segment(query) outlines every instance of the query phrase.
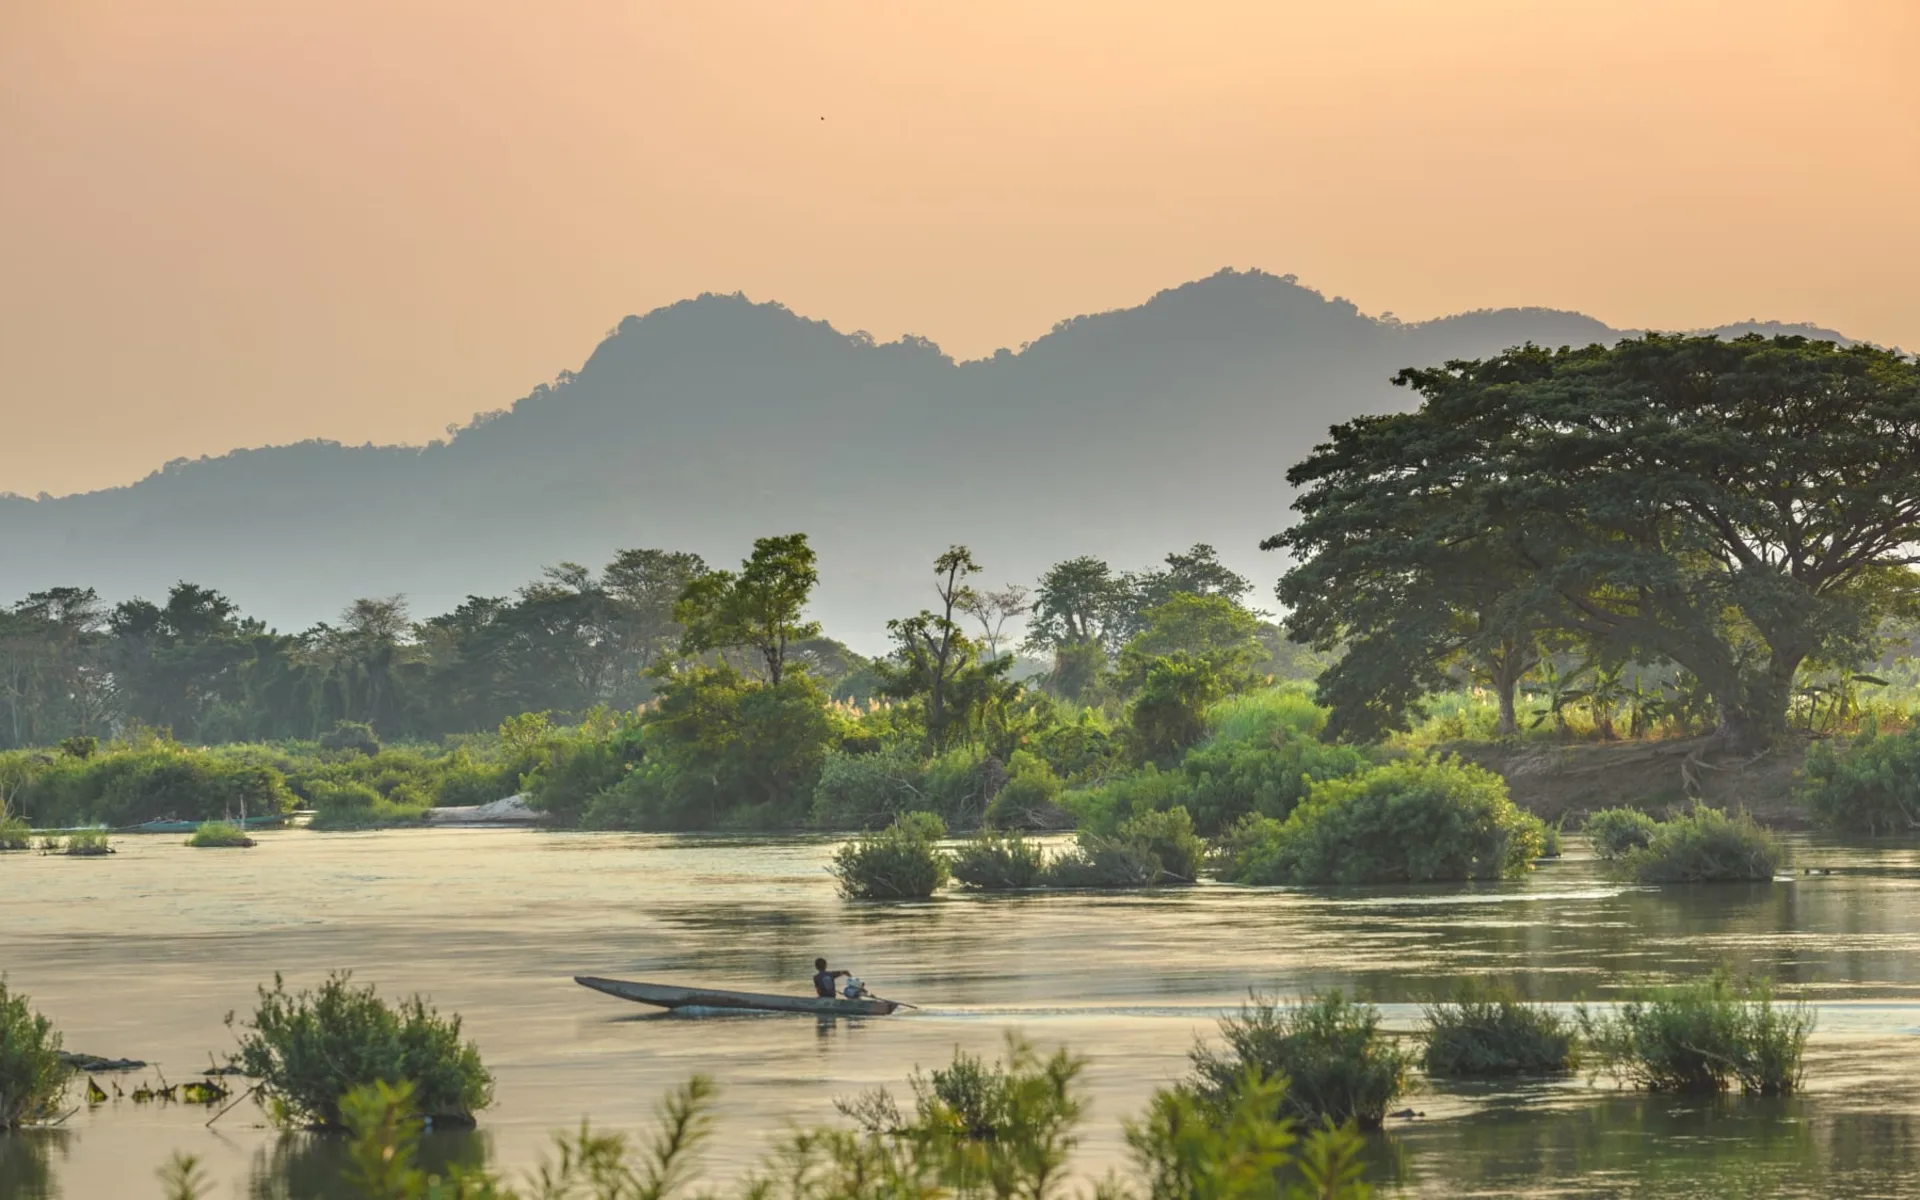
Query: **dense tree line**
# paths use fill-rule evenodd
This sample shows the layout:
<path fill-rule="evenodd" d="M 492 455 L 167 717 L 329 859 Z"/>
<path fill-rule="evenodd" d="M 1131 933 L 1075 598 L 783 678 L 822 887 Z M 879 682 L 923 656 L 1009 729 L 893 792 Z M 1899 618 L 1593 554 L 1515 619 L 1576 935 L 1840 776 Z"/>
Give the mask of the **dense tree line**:
<path fill-rule="evenodd" d="M 1161 569 L 1125 574 L 1092 557 L 1059 564 L 1032 589 L 978 587 L 979 565 L 966 547 L 953 547 L 934 564 L 933 607 L 889 623 L 893 653 L 871 661 L 826 636 L 804 614 L 819 572 L 804 534 L 762 538 L 737 570 L 713 569 L 692 553 L 653 549 L 622 550 L 601 570 L 563 563 L 508 596 L 471 596 L 451 612 L 416 620 L 399 596 L 357 599 L 335 620 L 292 635 L 267 628 L 216 590 L 182 581 L 160 603 L 138 598 L 109 606 L 92 589 L 67 587 L 34 593 L 0 613 L 0 748 L 49 745 L 71 738 L 106 738 L 145 727 L 193 744 L 316 739 L 345 724 L 369 726 L 383 739 L 427 739 L 492 729 L 525 713 L 546 713 L 555 724 L 651 704 L 662 723 L 686 727 L 689 747 L 715 738 L 715 705 L 819 707 L 831 700 L 884 699 L 938 751 L 959 743 L 981 744 L 1021 701 L 1011 626 L 1031 617 L 1023 646 L 1049 665 L 1039 683 L 1072 702 L 1123 706 L 1129 698 L 1160 687 L 1189 709 L 1253 679 L 1253 666 L 1271 659 L 1280 634 L 1241 604 L 1249 584 L 1222 566 L 1210 546 L 1168 555 Z"/>

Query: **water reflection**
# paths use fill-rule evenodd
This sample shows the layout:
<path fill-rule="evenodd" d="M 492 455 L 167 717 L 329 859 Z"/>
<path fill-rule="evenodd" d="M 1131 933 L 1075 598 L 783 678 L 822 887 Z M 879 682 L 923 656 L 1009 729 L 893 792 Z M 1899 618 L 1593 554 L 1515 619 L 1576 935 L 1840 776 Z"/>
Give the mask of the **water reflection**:
<path fill-rule="evenodd" d="M 347 1163 L 345 1138 L 337 1134 L 289 1133 L 254 1151 L 248 1191 L 249 1200 L 335 1200 L 352 1195 L 341 1182 Z M 484 1130 L 453 1130 L 433 1133 L 422 1138 L 416 1164 L 429 1175 L 444 1175 L 454 1167 L 471 1170 L 486 1166 L 492 1159 L 491 1144 Z"/>
<path fill-rule="evenodd" d="M 66 1157 L 72 1134 L 60 1129 L 0 1131 L 0 1197 L 22 1200 L 50 1200 L 61 1195 L 53 1181 L 53 1157 Z"/>

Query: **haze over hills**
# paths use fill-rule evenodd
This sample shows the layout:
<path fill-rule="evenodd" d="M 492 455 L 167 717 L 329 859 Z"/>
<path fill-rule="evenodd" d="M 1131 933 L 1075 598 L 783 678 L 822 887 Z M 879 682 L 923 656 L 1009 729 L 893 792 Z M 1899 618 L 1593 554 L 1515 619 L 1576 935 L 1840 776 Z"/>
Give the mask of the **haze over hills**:
<path fill-rule="evenodd" d="M 1030 581 L 1054 560 L 1089 552 L 1131 569 L 1202 540 L 1267 590 L 1282 564 L 1255 545 L 1288 521 L 1285 471 L 1342 419 L 1404 406 L 1410 398 L 1387 382 L 1400 367 L 1482 356 L 1525 341 L 1554 345 L 1610 341 L 1628 333 L 1577 313 L 1540 309 L 1485 310 L 1415 324 L 1371 317 L 1282 276 L 1228 271 L 1160 293 L 1141 306 L 1067 320 L 1022 349 L 958 363 L 924 338 L 885 343 L 738 296 L 705 295 L 622 321 L 578 370 L 426 447 L 301 443 L 173 462 L 134 485 L 57 498 L 0 497 L 0 597 L 65 584 L 96 586 L 109 600 L 159 595 L 180 578 L 223 590 L 251 614 L 288 629 L 331 618 L 355 596 L 407 593 L 417 616 L 446 610 L 468 594 L 504 594 L 563 559 L 599 566 L 621 547 L 686 548 L 732 566 L 760 534 L 807 531 L 820 551 L 822 580 L 814 608 L 831 633 L 870 653 L 882 646 L 884 622 L 928 603 L 931 559 L 951 542 L 969 543 L 985 566 L 985 582 Z M 1810 327 L 1744 323 L 1723 331 L 1838 335 Z"/>

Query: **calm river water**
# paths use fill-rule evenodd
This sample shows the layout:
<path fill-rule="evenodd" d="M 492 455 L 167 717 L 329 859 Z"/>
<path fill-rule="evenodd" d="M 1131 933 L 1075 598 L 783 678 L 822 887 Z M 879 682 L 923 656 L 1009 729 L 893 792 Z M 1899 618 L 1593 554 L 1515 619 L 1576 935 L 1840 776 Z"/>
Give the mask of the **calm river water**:
<path fill-rule="evenodd" d="M 697 1071 L 722 1084 L 722 1132 L 705 1160 L 715 1175 L 746 1170 L 785 1126 L 833 1119 L 832 1099 L 946 1061 L 955 1046 L 992 1054 L 1009 1031 L 1086 1054 L 1095 1105 L 1078 1163 L 1091 1176 L 1123 1160 L 1118 1122 L 1184 1069 L 1187 1049 L 1252 988 L 1287 994 L 1342 986 L 1380 1003 L 1397 1026 L 1412 1027 L 1420 999 L 1462 976 L 1509 979 L 1536 1000 L 1602 999 L 1630 981 L 1694 976 L 1722 963 L 1767 973 L 1820 1009 L 1804 1096 L 1790 1101 L 1650 1099 L 1579 1080 L 1500 1087 L 1430 1086 L 1410 1102 L 1425 1118 L 1395 1122 L 1376 1140 L 1373 1178 L 1386 1194 L 1417 1196 L 1920 1196 L 1920 847 L 1794 843 L 1795 866 L 1833 869 L 1768 886 L 1649 890 L 1610 883 L 1576 853 L 1515 885 L 1304 892 L 1206 886 L 1157 894 L 945 898 L 916 904 L 847 904 L 823 870 L 831 842 L 446 830 L 361 834 L 269 833 L 252 852 L 191 851 L 172 838 L 123 838 L 113 858 L 0 857 L 0 969 L 64 1030 L 69 1049 L 151 1060 L 177 1081 L 234 1044 L 222 1021 L 278 970 L 302 987 L 341 967 L 392 995 L 418 991 L 462 1017 L 498 1078 L 498 1102 L 475 1134 L 437 1136 L 433 1151 L 521 1168 L 539 1161 L 550 1133 L 589 1115 L 603 1128 L 640 1127 L 663 1089 Z M 328 1197 L 337 1145 L 320 1137 L 276 1135 L 250 1104 L 205 1130 L 206 1110 L 115 1102 L 75 1114 L 59 1132 L 0 1137 L 0 1197 L 157 1197 L 156 1168 L 176 1149 L 201 1156 L 224 1197 Z M 896 1018 L 834 1023 L 803 1017 L 664 1017 L 572 985 L 574 973 L 805 993 L 814 955 L 855 968 L 875 991 L 924 1006 Z"/>

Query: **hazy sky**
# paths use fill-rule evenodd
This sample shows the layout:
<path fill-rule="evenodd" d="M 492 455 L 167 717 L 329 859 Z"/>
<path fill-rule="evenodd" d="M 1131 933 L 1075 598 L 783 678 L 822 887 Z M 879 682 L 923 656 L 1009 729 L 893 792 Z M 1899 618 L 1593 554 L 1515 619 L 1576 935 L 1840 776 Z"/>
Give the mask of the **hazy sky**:
<path fill-rule="evenodd" d="M 652 3 L 606 0 L 0 0 L 0 490 L 58 493 L 128 481 L 169 458 L 305 437 L 421 441 L 578 363 L 619 317 L 705 290 L 742 291 L 885 338 L 921 332 L 963 357 L 1034 338 L 1060 317 L 1125 305 L 1225 265 L 1263 267 L 1409 320 L 1483 306 L 1533 304 L 1582 309 L 1620 326 L 1696 327 L 1750 316 L 1819 322 L 1870 339 L 1920 348 L 1920 0 L 917 0 Z"/>

